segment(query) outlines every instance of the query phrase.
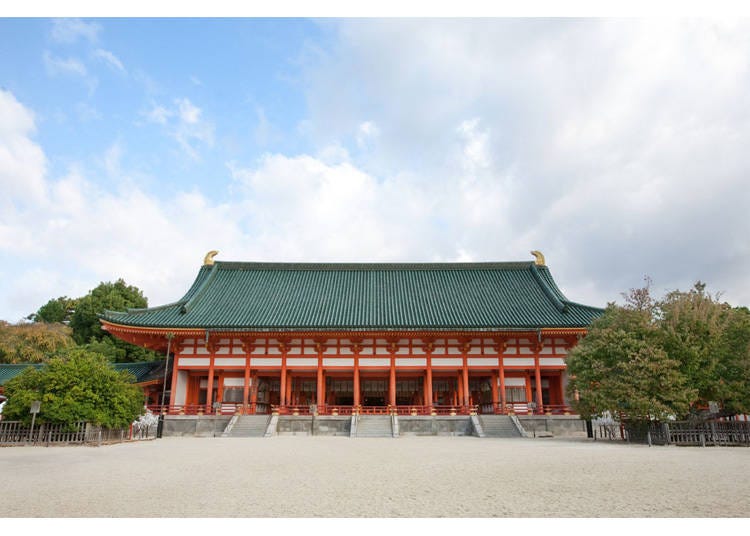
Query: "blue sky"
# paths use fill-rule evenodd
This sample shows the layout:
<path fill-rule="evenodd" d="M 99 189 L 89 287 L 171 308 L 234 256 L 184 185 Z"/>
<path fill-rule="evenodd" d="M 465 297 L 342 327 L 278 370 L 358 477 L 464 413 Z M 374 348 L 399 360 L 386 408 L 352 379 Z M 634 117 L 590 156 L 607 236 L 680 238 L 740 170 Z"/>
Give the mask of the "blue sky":
<path fill-rule="evenodd" d="M 122 278 L 144 290 L 152 306 L 177 299 L 188 288 L 206 251 L 218 248 L 221 260 L 304 261 L 443 261 L 530 260 L 529 249 L 542 250 L 560 286 L 573 300 L 600 306 L 651 276 L 657 294 L 702 280 L 734 304 L 750 303 L 745 267 L 750 263 L 747 216 L 750 205 L 748 146 L 750 139 L 750 29 L 746 20 L 637 19 L 0 19 L 0 270 L 0 318 L 16 322 L 56 295 L 80 296 L 100 282 Z"/>

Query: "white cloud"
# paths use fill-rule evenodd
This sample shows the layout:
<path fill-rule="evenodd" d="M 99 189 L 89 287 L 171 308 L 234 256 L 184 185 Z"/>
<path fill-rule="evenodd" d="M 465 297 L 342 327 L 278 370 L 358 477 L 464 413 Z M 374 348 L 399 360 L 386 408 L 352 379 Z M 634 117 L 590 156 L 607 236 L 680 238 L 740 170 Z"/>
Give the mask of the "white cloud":
<path fill-rule="evenodd" d="M 412 183 L 456 194 L 453 207 L 437 199 L 433 209 L 449 230 L 446 240 L 454 240 L 461 250 L 475 259 L 524 258 L 529 249 L 542 249 L 563 285 L 582 290 L 574 299 L 599 304 L 619 297 L 619 292 L 640 284 L 644 272 L 668 288 L 689 287 L 696 278 L 706 280 L 735 303 L 750 303 L 750 292 L 736 266 L 750 263 L 744 216 L 750 209 L 750 163 L 745 156 L 750 139 L 750 102 L 746 97 L 750 83 L 750 24 L 746 21 L 678 20 L 482 20 L 348 20 L 337 23 L 335 47 L 320 59 L 308 63 L 310 117 L 305 123 L 309 136 L 324 147 L 358 131 L 365 116 L 381 131 L 375 152 L 369 147 L 367 158 L 353 153 L 353 162 L 366 162 L 365 170 L 399 170 L 415 176 Z"/>
<path fill-rule="evenodd" d="M 101 49 L 96 49 L 93 53 L 94 57 L 102 61 L 112 69 L 121 73 L 125 73 L 126 71 L 124 66 L 118 57 L 111 52 L 107 50 Z"/>
<path fill-rule="evenodd" d="M 35 128 L 33 114 L 8 92 L 0 92 L 0 184 L 4 193 L 0 215 L 0 257 L 14 260 L 13 264 L 4 265 L 0 282 L 0 317 L 15 321 L 35 310 L 48 299 L 60 295 L 79 296 L 102 281 L 121 277 L 143 289 L 155 304 L 172 300 L 183 293 L 194 274 L 191 270 L 177 269 L 178 265 L 199 267 L 201 255 L 216 246 L 216 241 L 234 244 L 250 243 L 236 223 L 236 212 L 225 206 L 210 203 L 198 192 L 177 192 L 167 200 L 162 200 L 135 186 L 121 166 L 122 146 L 119 142 L 112 144 L 102 158 L 107 173 L 117 175 L 119 188 L 114 191 L 97 186 L 97 177 L 80 167 L 72 167 L 65 176 L 55 179 L 48 177 L 43 150 L 30 137 Z"/>
<path fill-rule="evenodd" d="M 151 109 L 140 114 L 150 122 L 164 126 L 168 135 L 175 139 L 184 152 L 192 159 L 196 160 L 200 158 L 199 146 L 211 147 L 214 142 L 214 127 L 213 123 L 204 119 L 202 110 L 187 98 L 178 98 L 173 100 L 173 106 L 169 107 L 153 104 Z"/>
<path fill-rule="evenodd" d="M 52 21 L 51 38 L 58 43 L 69 44 L 74 43 L 82 38 L 94 44 L 98 39 L 98 35 L 101 30 L 101 25 L 91 22 L 86 22 L 80 19 L 75 19 L 68 18 L 64 19 L 56 19 Z"/>
<path fill-rule="evenodd" d="M 360 149 L 365 148 L 369 141 L 377 138 L 380 134 L 380 131 L 375 123 L 371 121 L 364 121 L 358 127 L 356 137 L 357 144 Z"/>
<path fill-rule="evenodd" d="M 185 98 L 176 99 L 175 103 L 177 104 L 180 120 L 187 125 L 197 124 L 201 118 L 201 109 L 193 105 L 189 99 Z"/>
<path fill-rule="evenodd" d="M 73 57 L 65 59 L 52 56 L 49 52 L 45 51 L 43 57 L 48 74 L 53 75 L 63 74 L 70 75 L 76 75 L 84 78 L 89 74 L 84 64 L 78 59 Z"/>
<path fill-rule="evenodd" d="M 150 122 L 165 125 L 170 117 L 174 115 L 174 113 L 162 106 L 157 105 L 153 105 L 152 109 L 146 112 L 143 112 L 142 115 Z"/>
<path fill-rule="evenodd" d="M 94 76 L 90 75 L 82 61 L 77 58 L 71 57 L 66 59 L 56 57 L 45 50 L 43 57 L 46 71 L 49 76 L 56 76 L 60 75 L 77 77 L 84 81 L 89 90 L 89 94 L 93 94 L 98 85 L 98 79 Z"/>
<path fill-rule="evenodd" d="M 43 202 L 46 196 L 46 184 L 44 179 L 48 163 L 42 150 L 31 138 L 36 131 L 34 114 L 20 103 L 11 92 L 0 90 L 0 184 L 3 195 L 0 204 L 4 211 L 12 210 L 9 204 L 32 202 Z"/>

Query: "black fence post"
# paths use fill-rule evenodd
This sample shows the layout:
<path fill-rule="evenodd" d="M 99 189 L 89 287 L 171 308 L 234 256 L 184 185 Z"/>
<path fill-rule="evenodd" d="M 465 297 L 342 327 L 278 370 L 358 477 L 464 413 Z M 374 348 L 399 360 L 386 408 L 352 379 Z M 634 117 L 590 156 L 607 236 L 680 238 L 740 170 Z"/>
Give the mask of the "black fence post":
<path fill-rule="evenodd" d="M 163 428 L 164 419 L 164 415 L 160 412 L 158 419 L 157 428 L 157 432 L 156 437 L 158 438 L 162 438 Z"/>

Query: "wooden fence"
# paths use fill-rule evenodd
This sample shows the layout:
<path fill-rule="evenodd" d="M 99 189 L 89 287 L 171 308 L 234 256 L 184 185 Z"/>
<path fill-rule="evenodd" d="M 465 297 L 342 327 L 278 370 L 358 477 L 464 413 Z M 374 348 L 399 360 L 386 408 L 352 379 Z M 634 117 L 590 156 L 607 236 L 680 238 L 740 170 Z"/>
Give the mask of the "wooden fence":
<path fill-rule="evenodd" d="M 736 421 L 686 421 L 654 422 L 644 425 L 624 424 L 624 439 L 630 442 L 654 445 L 701 446 L 750 446 L 750 422 Z"/>
<path fill-rule="evenodd" d="M 136 423 L 129 428 L 119 429 L 109 429 L 83 422 L 77 423 L 71 426 L 43 424 L 34 427 L 33 431 L 18 421 L 0 421 L 0 445 L 34 445 L 41 446 L 78 444 L 83 445 L 96 445 L 125 442 L 126 441 L 144 440 L 157 438 L 157 424 L 145 426 Z"/>

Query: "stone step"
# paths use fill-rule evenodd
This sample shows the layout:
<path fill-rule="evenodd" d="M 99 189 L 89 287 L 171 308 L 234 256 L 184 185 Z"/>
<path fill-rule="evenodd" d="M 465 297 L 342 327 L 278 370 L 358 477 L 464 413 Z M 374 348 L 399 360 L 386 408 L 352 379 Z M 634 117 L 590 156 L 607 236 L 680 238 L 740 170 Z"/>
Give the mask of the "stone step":
<path fill-rule="evenodd" d="M 356 437 L 393 437 L 392 425 L 390 416 L 360 416 L 357 424 Z"/>
<path fill-rule="evenodd" d="M 510 418 L 510 417 L 502 415 L 482 415 L 480 419 L 485 437 L 516 438 L 521 437 L 520 433 Z"/>
<path fill-rule="evenodd" d="M 267 428 L 269 417 L 266 415 L 260 415 L 258 416 L 240 416 L 232 428 L 227 437 L 263 437 Z"/>

